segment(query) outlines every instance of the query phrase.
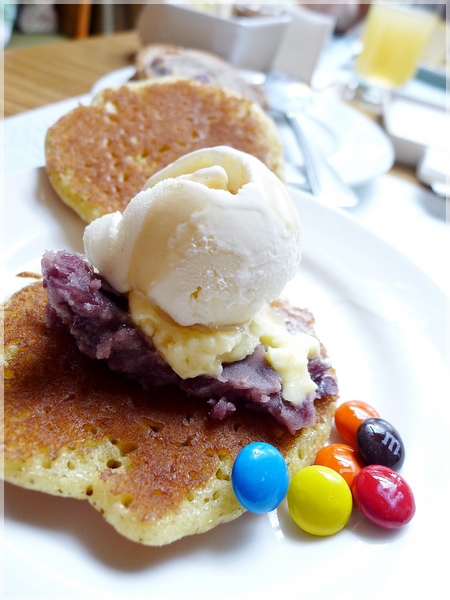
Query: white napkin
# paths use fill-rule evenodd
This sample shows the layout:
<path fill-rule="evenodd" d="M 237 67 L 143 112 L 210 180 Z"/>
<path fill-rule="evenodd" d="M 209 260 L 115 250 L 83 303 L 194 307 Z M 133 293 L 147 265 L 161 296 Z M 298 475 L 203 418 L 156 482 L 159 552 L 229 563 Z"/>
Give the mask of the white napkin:
<path fill-rule="evenodd" d="M 450 196 L 450 151 L 431 147 L 426 149 L 419 163 L 416 171 L 418 179 L 424 183 L 431 186 L 436 192 L 442 195 Z"/>
<path fill-rule="evenodd" d="M 422 94 L 413 96 L 408 92 L 410 85 L 398 90 L 394 90 L 386 94 L 383 109 L 383 123 L 386 132 L 391 139 L 395 148 L 397 161 L 416 168 L 424 153 L 425 149 L 430 148 L 450 153 L 450 118 L 446 110 L 446 91 L 423 83 L 420 88 Z M 415 88 L 419 87 L 419 82 L 415 81 Z M 442 102 L 438 99 L 442 98 Z"/>
<path fill-rule="evenodd" d="M 312 11 L 307 9 L 296 7 L 290 14 L 291 20 L 275 55 L 271 66 L 272 70 L 282 72 L 309 84 L 311 83 L 312 77 L 322 51 L 326 43 L 331 37 L 336 21 L 333 16 Z"/>

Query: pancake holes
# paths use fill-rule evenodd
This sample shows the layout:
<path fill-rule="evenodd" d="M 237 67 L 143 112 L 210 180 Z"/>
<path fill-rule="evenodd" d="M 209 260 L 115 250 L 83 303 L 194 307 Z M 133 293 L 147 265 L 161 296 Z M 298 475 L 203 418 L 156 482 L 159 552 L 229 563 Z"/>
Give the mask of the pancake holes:
<path fill-rule="evenodd" d="M 134 501 L 134 497 L 132 495 L 128 494 L 122 494 L 120 498 L 120 501 L 123 507 L 125 508 L 129 508 Z"/>
<path fill-rule="evenodd" d="M 195 480 L 197 479 L 197 472 L 193 470 L 191 470 L 190 469 L 189 474 L 190 479 Z"/>
<path fill-rule="evenodd" d="M 220 468 L 216 470 L 216 477 L 219 481 L 220 480 L 230 481 L 230 475 L 226 473 Z"/>
<path fill-rule="evenodd" d="M 218 491 L 216 491 L 214 492 L 212 497 L 214 501 L 217 501 L 218 500 L 220 496 L 220 492 Z"/>
<path fill-rule="evenodd" d="M 110 100 L 105 103 L 105 109 L 108 114 L 108 116 L 110 115 L 114 115 L 118 113 L 118 109 L 116 104 Z"/>
<path fill-rule="evenodd" d="M 190 297 L 195 300 L 196 299 L 197 299 L 202 290 L 202 288 L 201 286 L 197 286 L 197 288 L 191 293 Z"/>
<path fill-rule="evenodd" d="M 93 494 L 93 490 L 92 486 L 88 486 L 85 491 L 87 497 L 88 496 L 92 496 Z"/>
<path fill-rule="evenodd" d="M 192 436 L 189 436 L 182 442 L 177 445 L 180 447 L 187 447 L 191 446 L 193 439 L 194 441 L 195 436 L 191 435 Z"/>
<path fill-rule="evenodd" d="M 162 144 L 158 149 L 158 153 L 161 154 L 168 152 L 170 150 L 170 146 L 167 144 Z"/>
<path fill-rule="evenodd" d="M 117 441 L 116 445 L 119 450 L 121 456 L 123 457 L 138 449 L 139 445 L 137 443 L 133 442 L 126 441 L 122 442 L 123 441 Z"/>
<path fill-rule="evenodd" d="M 142 418 L 142 423 L 151 430 L 155 433 L 159 433 L 164 428 L 164 424 L 156 421 L 152 419 L 145 417 Z"/>
<path fill-rule="evenodd" d="M 121 467 L 122 463 L 120 461 L 113 459 L 111 459 L 107 461 L 106 466 L 110 469 L 116 469 L 120 467 Z"/>
<path fill-rule="evenodd" d="M 75 465 L 74 465 L 73 461 L 69 460 L 67 463 L 67 467 L 69 470 L 73 470 L 75 469 Z"/>
<path fill-rule="evenodd" d="M 195 130 L 194 129 L 191 133 L 191 138 L 195 140 L 199 138 L 199 133 Z"/>
<path fill-rule="evenodd" d="M 153 495 L 159 497 L 164 495 L 164 492 L 160 489 L 156 489 L 153 491 Z"/>
<path fill-rule="evenodd" d="M 83 424 L 83 429 L 88 433 L 95 434 L 98 432 L 98 428 L 95 425 L 91 424 L 85 424 L 84 426 Z"/>
<path fill-rule="evenodd" d="M 215 453 L 214 452 L 211 448 L 207 448 L 205 451 L 205 455 L 208 457 L 214 457 Z"/>
<path fill-rule="evenodd" d="M 300 449 L 299 449 L 297 454 L 300 461 L 303 461 L 305 459 L 305 455 L 303 451 Z"/>
<path fill-rule="evenodd" d="M 144 149 L 140 152 L 141 153 L 136 154 L 133 159 L 134 163 L 138 164 L 139 165 L 145 165 L 149 156 L 148 150 Z"/>

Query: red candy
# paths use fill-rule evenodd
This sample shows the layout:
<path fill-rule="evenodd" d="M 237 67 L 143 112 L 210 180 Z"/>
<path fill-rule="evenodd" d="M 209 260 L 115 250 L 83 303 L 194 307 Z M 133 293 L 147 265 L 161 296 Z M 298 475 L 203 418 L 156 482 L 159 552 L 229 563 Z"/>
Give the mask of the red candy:
<path fill-rule="evenodd" d="M 355 449 L 345 444 L 336 443 L 324 447 L 317 453 L 314 464 L 328 467 L 339 473 L 346 481 L 351 489 L 353 482 L 356 475 L 364 466 L 361 462 Z"/>
<path fill-rule="evenodd" d="M 352 489 L 354 501 L 363 515 L 376 525 L 388 529 L 396 529 L 405 525 L 412 519 L 415 513 L 415 500 L 411 489 L 401 475 L 388 467 L 380 465 L 371 465 L 362 469 L 354 478 Z"/>
<path fill-rule="evenodd" d="M 346 442 L 356 448 L 356 432 L 363 421 L 371 417 L 380 417 L 379 413 L 370 405 L 362 401 L 356 400 L 355 400 L 345 402 L 337 407 L 335 414 L 335 424 L 339 433 Z"/>

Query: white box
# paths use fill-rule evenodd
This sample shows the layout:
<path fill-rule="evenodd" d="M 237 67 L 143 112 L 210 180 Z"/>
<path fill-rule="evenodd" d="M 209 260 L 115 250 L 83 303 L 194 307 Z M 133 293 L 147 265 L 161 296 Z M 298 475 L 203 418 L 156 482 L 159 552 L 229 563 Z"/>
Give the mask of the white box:
<path fill-rule="evenodd" d="M 136 25 L 142 44 L 163 43 L 209 51 L 223 58 L 238 68 L 261 71 L 269 70 L 275 54 L 291 18 L 286 14 L 276 16 L 228 17 L 202 12 L 184 6 L 168 4 L 149 4 L 143 10 Z"/>

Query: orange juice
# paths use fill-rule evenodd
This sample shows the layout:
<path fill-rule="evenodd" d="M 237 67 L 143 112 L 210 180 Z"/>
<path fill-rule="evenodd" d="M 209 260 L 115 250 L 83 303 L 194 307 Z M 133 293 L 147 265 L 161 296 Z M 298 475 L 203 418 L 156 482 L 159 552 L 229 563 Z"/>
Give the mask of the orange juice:
<path fill-rule="evenodd" d="M 368 13 L 363 36 L 363 49 L 356 62 L 356 72 L 365 81 L 387 88 L 391 88 L 404 85 L 415 73 L 418 61 L 438 21 L 438 17 L 431 12 L 395 5 L 372 4 Z"/>

